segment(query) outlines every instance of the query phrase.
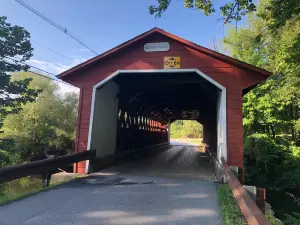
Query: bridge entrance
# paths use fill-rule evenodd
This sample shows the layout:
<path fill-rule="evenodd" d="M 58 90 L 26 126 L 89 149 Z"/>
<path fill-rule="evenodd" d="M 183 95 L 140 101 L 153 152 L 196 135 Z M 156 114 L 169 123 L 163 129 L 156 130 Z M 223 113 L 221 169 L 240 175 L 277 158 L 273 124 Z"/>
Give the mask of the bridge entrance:
<path fill-rule="evenodd" d="M 169 144 L 169 136 L 170 124 L 176 120 L 180 119 L 185 120 L 196 120 L 204 126 L 203 142 L 211 151 L 216 153 L 217 157 L 227 157 L 227 150 L 224 144 L 226 133 L 226 89 L 203 73 L 197 70 L 185 69 L 179 69 L 177 70 L 147 70 L 117 71 L 107 78 L 94 86 L 88 145 L 88 149 L 97 149 L 97 158 L 101 158 L 114 155 L 123 155 L 133 151 L 138 151 L 146 148 L 165 144 Z"/>

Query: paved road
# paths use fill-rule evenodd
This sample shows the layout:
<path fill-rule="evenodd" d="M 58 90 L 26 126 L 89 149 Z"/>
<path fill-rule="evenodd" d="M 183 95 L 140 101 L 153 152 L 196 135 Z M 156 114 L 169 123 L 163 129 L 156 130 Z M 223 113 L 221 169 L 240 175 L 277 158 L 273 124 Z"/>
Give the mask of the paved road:
<path fill-rule="evenodd" d="M 125 224 L 132 225 L 141 224 L 145 225 L 168 224 L 189 224 L 218 225 L 222 224 L 215 188 L 214 182 L 208 179 L 210 171 L 202 168 L 206 160 L 201 153 L 196 151 L 191 147 L 176 146 L 146 159 L 140 158 L 113 168 L 107 169 L 83 179 L 75 181 L 5 206 L 0 206 L 0 225 L 17 225 L 21 224 L 28 225 L 78 225 Z M 205 176 L 201 176 L 199 181 L 196 171 L 207 171 Z M 176 176 L 179 171 L 183 172 Z"/>
<path fill-rule="evenodd" d="M 115 174 L 126 174 L 151 177 L 176 178 L 185 179 L 209 180 L 213 180 L 215 179 L 212 166 L 209 161 L 206 154 L 203 151 L 201 147 L 190 146 L 186 145 L 178 145 L 178 143 L 175 145 L 166 147 L 162 147 L 157 150 L 158 154 L 136 156 L 132 156 L 128 159 L 129 163 L 124 163 L 120 165 L 103 170 L 101 172 L 109 172 Z"/>

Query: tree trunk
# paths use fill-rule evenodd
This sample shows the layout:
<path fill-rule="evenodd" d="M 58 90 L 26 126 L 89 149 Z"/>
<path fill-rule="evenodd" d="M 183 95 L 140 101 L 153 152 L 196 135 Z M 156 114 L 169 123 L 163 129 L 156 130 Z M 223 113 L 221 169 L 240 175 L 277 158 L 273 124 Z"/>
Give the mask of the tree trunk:
<path fill-rule="evenodd" d="M 270 126 L 268 125 L 267 124 L 266 129 L 267 134 L 270 138 Z"/>
<path fill-rule="evenodd" d="M 275 130 L 273 125 L 270 125 L 271 130 L 272 132 L 272 136 L 274 140 L 276 136 Z"/>

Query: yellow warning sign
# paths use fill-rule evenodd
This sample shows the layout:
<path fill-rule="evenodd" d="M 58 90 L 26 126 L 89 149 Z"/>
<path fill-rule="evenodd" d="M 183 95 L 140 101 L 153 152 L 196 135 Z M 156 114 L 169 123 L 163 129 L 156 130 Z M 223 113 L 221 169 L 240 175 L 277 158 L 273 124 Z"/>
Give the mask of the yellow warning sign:
<path fill-rule="evenodd" d="M 176 68 L 180 68 L 180 57 L 164 57 L 164 69 Z"/>

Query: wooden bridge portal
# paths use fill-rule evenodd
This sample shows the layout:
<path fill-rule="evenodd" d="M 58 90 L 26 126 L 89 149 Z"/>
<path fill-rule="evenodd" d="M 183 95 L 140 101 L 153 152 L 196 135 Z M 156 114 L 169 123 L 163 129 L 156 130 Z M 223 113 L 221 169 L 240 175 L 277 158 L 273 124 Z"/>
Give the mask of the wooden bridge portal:
<path fill-rule="evenodd" d="M 169 124 L 178 119 L 191 119 L 196 120 L 204 126 L 204 141 L 215 154 L 220 162 L 222 156 L 227 160 L 229 165 L 243 167 L 243 137 L 242 114 L 242 96 L 269 76 L 269 72 L 192 43 L 158 28 L 154 28 L 106 52 L 59 75 L 59 78 L 79 88 L 80 92 L 78 112 L 78 121 L 76 133 L 76 152 L 80 152 L 95 148 L 98 159 L 108 158 L 155 146 L 169 143 Z M 74 167 L 74 172 L 87 172 L 92 167 L 96 168 L 100 161 L 94 160 L 93 165 L 87 161 L 76 163 Z"/>

